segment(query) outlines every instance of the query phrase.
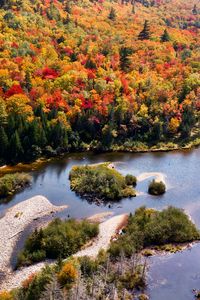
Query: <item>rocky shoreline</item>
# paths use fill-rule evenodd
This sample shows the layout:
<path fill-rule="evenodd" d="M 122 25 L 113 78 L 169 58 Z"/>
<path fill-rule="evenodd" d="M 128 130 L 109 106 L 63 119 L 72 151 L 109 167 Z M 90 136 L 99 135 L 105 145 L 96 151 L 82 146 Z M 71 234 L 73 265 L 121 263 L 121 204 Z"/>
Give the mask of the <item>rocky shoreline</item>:
<path fill-rule="evenodd" d="M 0 219 L 0 256 L 0 290 L 7 288 L 6 280 L 13 276 L 13 271 L 11 263 L 13 254 L 13 250 L 15 247 L 22 234 L 27 227 L 28 226 L 33 225 L 34 228 L 40 225 L 44 217 L 47 216 L 51 217 L 55 213 L 65 209 L 68 206 L 55 206 L 48 201 L 49 200 L 42 196 L 35 196 L 16 205 L 7 210 L 6 214 Z"/>
<path fill-rule="evenodd" d="M 78 257 L 79 256 L 88 255 L 92 257 L 96 257 L 100 249 L 107 249 L 109 245 L 111 240 L 124 225 L 127 222 L 128 216 L 127 214 L 112 217 L 106 220 L 107 217 L 111 216 L 112 212 L 105 212 L 89 217 L 91 218 L 87 218 L 92 222 L 97 221 L 101 222 L 99 226 L 100 226 L 100 232 L 97 238 L 92 241 L 76 254 L 74 256 Z M 6 266 L 6 262 L 4 265 L 4 274 L 0 275 L 1 279 L 0 280 L 0 290 L 10 290 L 19 286 L 24 280 L 28 278 L 31 274 L 39 272 L 45 265 L 49 265 L 55 263 L 55 261 L 50 261 L 50 260 L 42 262 L 26 267 L 13 271 L 7 259 L 7 269 L 5 270 Z M 53 207 L 57 211 L 63 209 L 63 207 Z M 43 197 L 49 206 L 52 207 L 52 206 L 46 198 Z M 9 253 L 4 259 L 8 258 Z M 35 198 L 35 197 L 27 201 L 29 201 Z M 38 197 L 42 196 L 37 196 Z"/>

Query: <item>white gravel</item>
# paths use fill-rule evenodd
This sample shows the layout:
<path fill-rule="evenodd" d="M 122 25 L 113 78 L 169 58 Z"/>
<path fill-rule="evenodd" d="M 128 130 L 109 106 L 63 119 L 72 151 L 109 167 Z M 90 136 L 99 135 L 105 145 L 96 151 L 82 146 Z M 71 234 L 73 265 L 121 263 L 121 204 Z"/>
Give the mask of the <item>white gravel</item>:
<path fill-rule="evenodd" d="M 27 226 L 33 222 L 34 220 L 38 220 L 43 217 L 49 215 L 54 212 L 60 211 L 68 207 L 66 206 L 55 206 L 48 201 L 49 200 L 42 196 L 37 196 L 21 202 L 18 204 L 8 209 L 6 213 L 0 220 L 0 271 L 6 275 L 13 273 L 10 263 L 10 258 L 11 260 L 13 250 L 21 234 Z M 2 284 L 0 281 L 0 289 L 2 288 Z"/>
<path fill-rule="evenodd" d="M 117 231 L 126 221 L 128 214 L 122 214 L 124 215 L 115 216 L 105 221 L 98 226 L 100 231 L 98 237 L 93 241 L 92 245 L 90 245 L 84 249 L 80 251 L 73 256 L 77 257 L 87 255 L 94 258 L 96 257 L 101 249 L 108 249 L 112 237 L 114 237 Z M 21 285 L 22 282 L 26 279 L 32 274 L 38 272 L 47 264 L 49 265 L 53 263 L 52 261 L 50 262 L 44 262 L 38 263 L 34 265 L 20 269 L 14 272 L 11 271 L 8 273 L 6 278 L 0 286 L 0 290 L 3 289 L 10 290 L 17 287 Z"/>
<path fill-rule="evenodd" d="M 75 257 L 88 256 L 95 258 L 98 254 L 101 249 L 106 250 L 108 249 L 111 240 L 115 235 L 118 229 L 122 226 L 126 219 L 128 215 L 125 214 L 121 215 L 115 216 L 100 224 L 99 227 L 99 234 L 98 236 L 89 247 L 84 248 L 86 249 L 81 250 L 74 255 Z"/>
<path fill-rule="evenodd" d="M 156 182 L 157 181 L 161 181 L 165 183 L 166 185 L 166 175 L 164 173 L 158 172 L 147 172 L 143 173 L 138 176 L 137 177 L 138 182 L 140 182 L 152 177 L 155 177 Z"/>

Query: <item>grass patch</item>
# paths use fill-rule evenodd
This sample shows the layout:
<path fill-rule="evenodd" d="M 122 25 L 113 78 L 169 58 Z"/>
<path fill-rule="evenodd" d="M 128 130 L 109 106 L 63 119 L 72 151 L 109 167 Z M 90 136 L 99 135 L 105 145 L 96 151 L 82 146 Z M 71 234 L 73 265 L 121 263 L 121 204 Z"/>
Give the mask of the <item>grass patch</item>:
<path fill-rule="evenodd" d="M 71 189 L 81 196 L 90 199 L 94 199 L 96 198 L 100 200 L 106 200 L 110 201 L 119 200 L 123 198 L 136 196 L 135 190 L 127 182 L 126 178 L 122 175 L 116 170 L 109 167 L 109 163 L 103 163 L 105 164 L 100 164 L 92 166 L 74 166 L 71 171 L 69 176 Z"/>

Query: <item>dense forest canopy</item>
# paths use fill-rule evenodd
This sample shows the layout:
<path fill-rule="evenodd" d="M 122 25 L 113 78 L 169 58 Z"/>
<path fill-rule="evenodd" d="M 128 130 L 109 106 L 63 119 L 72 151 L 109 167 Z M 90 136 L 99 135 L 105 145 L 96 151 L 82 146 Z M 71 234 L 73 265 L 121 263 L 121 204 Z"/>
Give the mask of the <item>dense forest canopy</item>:
<path fill-rule="evenodd" d="M 101 0 L 97 1 L 17 0 L 0 0 L 0 146 L 0 163 L 34 159 L 43 154 L 52 155 L 71 150 L 94 149 L 111 149 L 114 144 L 131 146 L 137 143 L 154 144 L 175 138 L 184 140 L 194 135 L 198 126 L 200 107 L 200 9 L 196 0 L 187 1 L 183 0 L 122 0 L 121 2 Z"/>

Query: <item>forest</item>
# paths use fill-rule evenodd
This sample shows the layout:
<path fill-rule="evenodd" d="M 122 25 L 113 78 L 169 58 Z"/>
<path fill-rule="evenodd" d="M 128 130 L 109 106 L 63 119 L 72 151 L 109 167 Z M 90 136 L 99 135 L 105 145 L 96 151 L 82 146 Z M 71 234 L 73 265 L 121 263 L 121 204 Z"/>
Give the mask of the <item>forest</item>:
<path fill-rule="evenodd" d="M 199 30 L 200 26 L 199 9 L 196 1 L 173 0 L 169 1 L 159 0 L 122 0 L 121 2 L 100 0 L 67 1 L 61 0 L 0 0 L 0 155 L 0 164 L 34 160 L 42 156 L 52 157 L 65 152 L 92 150 L 100 151 L 115 150 L 147 150 L 155 147 L 159 149 L 164 145 L 173 148 L 175 144 L 183 147 L 192 141 L 199 144 L 200 86 L 200 39 Z"/>

